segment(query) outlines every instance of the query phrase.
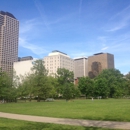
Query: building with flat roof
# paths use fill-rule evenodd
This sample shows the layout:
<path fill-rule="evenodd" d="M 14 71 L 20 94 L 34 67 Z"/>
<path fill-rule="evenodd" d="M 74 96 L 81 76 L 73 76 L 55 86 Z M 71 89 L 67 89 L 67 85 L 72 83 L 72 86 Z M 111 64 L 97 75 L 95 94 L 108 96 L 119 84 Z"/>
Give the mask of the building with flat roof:
<path fill-rule="evenodd" d="M 53 75 L 57 73 L 57 69 L 59 68 L 63 68 L 67 69 L 71 71 L 74 71 L 74 60 L 69 57 L 66 53 L 61 52 L 57 50 L 54 50 L 56 51 L 52 51 L 51 54 L 50 52 L 48 56 L 44 57 L 44 60 L 45 64 L 44 62 L 45 67 L 48 71 L 49 75 Z"/>
<path fill-rule="evenodd" d="M 8 12 L 0 11 L 0 69 L 1 67 L 2 71 L 5 71 L 9 73 L 12 72 L 13 68 L 13 62 L 16 62 L 18 59 L 18 45 L 19 29 L 19 21 L 13 16 L 14 15 Z"/>
<path fill-rule="evenodd" d="M 19 60 L 16 62 L 14 62 L 13 69 L 16 73 L 16 75 L 21 76 L 25 76 L 27 74 L 31 74 L 32 72 L 32 70 L 31 70 L 33 66 L 35 63 L 35 61 L 38 59 L 31 57 L 33 56 L 25 56 L 27 57 L 25 57 L 20 58 L 19 56 Z"/>
<path fill-rule="evenodd" d="M 75 58 L 74 61 L 74 78 L 76 79 L 81 77 L 85 77 L 88 76 L 88 61 L 86 57 L 82 57 L 78 58 Z"/>
<path fill-rule="evenodd" d="M 114 68 L 114 55 L 113 54 L 105 53 L 98 53 L 96 54 L 92 55 L 94 56 L 89 56 L 88 59 L 88 76 L 92 78 L 93 78 L 99 74 L 103 69 L 107 69 Z"/>
<path fill-rule="evenodd" d="M 18 57 L 18 61 L 24 61 L 29 60 L 33 60 L 33 57 L 31 56 L 28 56 L 24 57 Z"/>

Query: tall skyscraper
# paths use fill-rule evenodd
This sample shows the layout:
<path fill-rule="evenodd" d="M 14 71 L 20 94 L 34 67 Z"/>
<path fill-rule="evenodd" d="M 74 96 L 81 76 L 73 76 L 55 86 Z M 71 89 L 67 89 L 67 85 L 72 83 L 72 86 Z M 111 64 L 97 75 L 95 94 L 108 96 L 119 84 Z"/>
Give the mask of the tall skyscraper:
<path fill-rule="evenodd" d="M 0 68 L 2 68 L 2 71 L 5 71 L 9 73 L 13 70 L 13 62 L 17 61 L 18 59 L 18 45 L 19 29 L 19 21 L 10 13 L 2 11 L 0 11 Z"/>

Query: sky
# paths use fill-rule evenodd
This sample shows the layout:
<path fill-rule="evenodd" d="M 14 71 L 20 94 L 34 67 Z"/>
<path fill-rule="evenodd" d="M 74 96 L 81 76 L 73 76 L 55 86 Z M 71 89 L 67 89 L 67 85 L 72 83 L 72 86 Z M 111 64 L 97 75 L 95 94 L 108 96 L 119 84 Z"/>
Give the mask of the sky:
<path fill-rule="evenodd" d="M 12 13 L 18 20 L 20 24 L 19 29 L 19 51 L 18 56 L 21 57 L 27 56 L 31 56 L 35 58 L 43 58 L 47 55 L 54 50 L 58 50 L 64 52 L 72 58 L 80 57 L 85 56 L 85 57 L 92 56 L 93 54 L 102 52 L 106 53 L 110 53 L 114 55 L 115 68 L 119 70 L 124 74 L 130 72 L 130 0 L 0 0 L 0 10 Z"/>

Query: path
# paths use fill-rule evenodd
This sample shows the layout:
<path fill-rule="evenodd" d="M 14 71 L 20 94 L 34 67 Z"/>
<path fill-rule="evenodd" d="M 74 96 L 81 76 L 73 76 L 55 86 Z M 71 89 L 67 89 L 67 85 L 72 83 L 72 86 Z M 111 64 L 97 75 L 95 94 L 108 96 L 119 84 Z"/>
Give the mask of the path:
<path fill-rule="evenodd" d="M 13 114 L 0 112 L 0 117 L 13 119 L 22 120 L 30 121 L 39 122 L 49 123 L 60 124 L 72 125 L 77 126 L 82 126 L 91 127 L 89 126 L 95 127 L 110 128 L 117 129 L 130 130 L 130 122 L 123 122 L 107 121 L 99 121 L 89 120 L 73 119 L 57 118 L 46 117 L 34 116 L 27 115 Z"/>

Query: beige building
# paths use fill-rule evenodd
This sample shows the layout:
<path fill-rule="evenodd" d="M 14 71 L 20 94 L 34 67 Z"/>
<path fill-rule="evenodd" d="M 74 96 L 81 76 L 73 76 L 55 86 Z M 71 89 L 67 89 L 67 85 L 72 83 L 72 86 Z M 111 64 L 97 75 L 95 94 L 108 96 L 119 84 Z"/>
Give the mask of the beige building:
<path fill-rule="evenodd" d="M 83 76 L 85 77 L 88 76 L 88 61 L 86 57 L 83 57 L 79 58 L 75 58 L 74 61 L 74 78 L 76 79 L 80 77 L 84 77 Z"/>
<path fill-rule="evenodd" d="M 58 68 L 63 68 L 67 69 L 71 71 L 74 71 L 74 60 L 72 59 L 66 54 L 62 52 L 55 50 L 56 51 L 52 51 L 51 54 L 50 52 L 48 56 L 44 57 L 44 60 L 45 64 L 44 64 L 46 69 L 48 70 L 49 75 L 53 75 L 56 74 Z"/>
<path fill-rule="evenodd" d="M 89 56 L 88 59 L 88 76 L 93 78 L 94 77 L 98 75 L 103 69 L 107 69 L 114 68 L 114 55 L 107 53 L 99 53 L 95 54 L 93 56 Z"/>
<path fill-rule="evenodd" d="M 21 76 L 26 76 L 24 75 L 28 74 L 32 73 L 31 67 L 32 69 L 34 62 L 35 64 L 35 60 L 31 59 L 29 60 L 25 60 L 14 62 L 14 67 L 13 68 L 16 73 L 16 75 L 20 77 Z"/>
<path fill-rule="evenodd" d="M 11 72 L 13 69 L 13 62 L 17 61 L 18 59 L 18 45 L 19 29 L 19 22 L 11 13 L 0 11 L 0 68 L 2 68 L 2 71 Z"/>

